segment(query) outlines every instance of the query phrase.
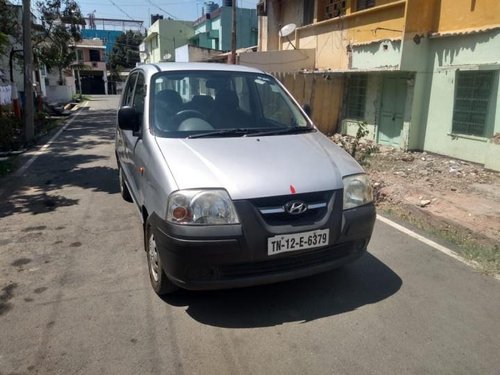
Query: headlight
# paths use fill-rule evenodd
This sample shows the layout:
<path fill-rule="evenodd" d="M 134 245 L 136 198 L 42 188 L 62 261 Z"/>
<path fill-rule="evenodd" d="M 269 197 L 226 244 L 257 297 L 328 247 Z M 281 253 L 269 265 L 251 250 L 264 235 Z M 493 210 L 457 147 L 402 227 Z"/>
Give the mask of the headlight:
<path fill-rule="evenodd" d="M 180 190 L 171 194 L 168 201 L 167 216 L 167 221 L 174 223 L 181 224 L 217 225 L 220 224 L 235 224 L 239 223 L 237 215 L 231 200 L 228 194 L 225 190 Z"/>
<path fill-rule="evenodd" d="M 343 198 L 343 210 L 349 209 L 363 205 L 369 203 L 373 201 L 372 189 L 367 176 L 363 174 L 362 174 L 348 176 L 343 178 L 344 191 Z"/>

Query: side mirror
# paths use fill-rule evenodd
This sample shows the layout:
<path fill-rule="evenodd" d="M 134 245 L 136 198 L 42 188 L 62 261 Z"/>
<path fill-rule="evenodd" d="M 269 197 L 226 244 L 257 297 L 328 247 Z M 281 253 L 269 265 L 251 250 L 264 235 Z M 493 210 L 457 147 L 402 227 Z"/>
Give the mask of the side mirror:
<path fill-rule="evenodd" d="M 130 130 L 134 132 L 134 133 L 140 131 L 140 124 L 136 110 L 132 107 L 128 106 L 123 106 L 118 111 L 118 125 L 120 129 L 125 130 Z"/>
<path fill-rule="evenodd" d="M 303 107 L 304 112 L 306 113 L 308 117 L 311 117 L 312 112 L 311 108 L 309 104 L 304 104 Z"/>

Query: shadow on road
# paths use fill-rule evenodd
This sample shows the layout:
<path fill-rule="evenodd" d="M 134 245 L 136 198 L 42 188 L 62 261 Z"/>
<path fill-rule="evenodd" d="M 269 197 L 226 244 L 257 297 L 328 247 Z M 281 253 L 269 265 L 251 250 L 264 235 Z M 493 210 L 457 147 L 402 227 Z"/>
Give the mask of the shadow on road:
<path fill-rule="evenodd" d="M 24 177 L 18 178 L 11 178 L 7 187 L 5 197 L 0 202 L 0 217 L 5 217 L 17 213 L 25 213 L 40 214 L 55 210 L 59 207 L 77 205 L 79 200 L 60 195 L 62 188 L 75 187 L 112 194 L 119 193 L 116 168 L 102 165 L 103 159 L 108 159 L 109 148 L 99 146 L 108 145 L 114 141 L 114 126 L 116 111 L 112 110 L 83 112 L 50 146 L 50 151 L 40 156 L 30 168 Z"/>
<path fill-rule="evenodd" d="M 176 295 L 164 298 L 165 302 L 177 306 L 187 306 L 187 313 L 198 322 L 213 326 L 228 328 L 248 328 L 273 326 L 289 322 L 306 322 L 351 311 L 363 306 L 379 302 L 395 294 L 403 284 L 401 278 L 388 267 L 368 252 L 356 262 L 337 270 L 312 277 L 271 285 L 222 291 L 200 292 L 183 291 Z"/>

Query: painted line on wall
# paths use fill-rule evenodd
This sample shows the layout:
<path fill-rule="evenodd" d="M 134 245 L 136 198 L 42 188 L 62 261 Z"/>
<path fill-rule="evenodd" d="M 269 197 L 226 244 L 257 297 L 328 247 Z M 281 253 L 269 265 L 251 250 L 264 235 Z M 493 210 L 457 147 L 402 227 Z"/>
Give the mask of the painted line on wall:
<path fill-rule="evenodd" d="M 452 250 L 429 239 L 401 225 L 396 223 L 391 220 L 377 214 L 377 219 L 382 222 L 419 241 L 427 245 L 444 254 L 449 256 L 458 261 L 466 265 L 476 269 L 478 268 L 478 262 L 468 260 L 462 257 Z M 500 274 L 494 274 L 493 277 L 498 280 L 500 280 Z"/>
<path fill-rule="evenodd" d="M 57 139 L 60 135 L 76 118 L 82 111 L 78 111 L 49 141 L 33 153 L 32 157 L 20 168 L 12 176 L 19 177 L 24 175 L 24 174 L 37 158 L 45 153 L 53 142 Z"/>

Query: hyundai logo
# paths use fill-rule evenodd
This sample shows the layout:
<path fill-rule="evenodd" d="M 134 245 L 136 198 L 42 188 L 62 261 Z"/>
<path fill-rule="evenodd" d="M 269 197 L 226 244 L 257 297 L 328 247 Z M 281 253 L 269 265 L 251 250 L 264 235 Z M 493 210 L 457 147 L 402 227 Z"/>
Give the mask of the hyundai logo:
<path fill-rule="evenodd" d="M 298 215 L 303 213 L 308 210 L 307 204 L 301 201 L 295 200 L 297 201 L 291 201 L 285 204 L 284 208 L 286 212 L 292 215 Z"/>

